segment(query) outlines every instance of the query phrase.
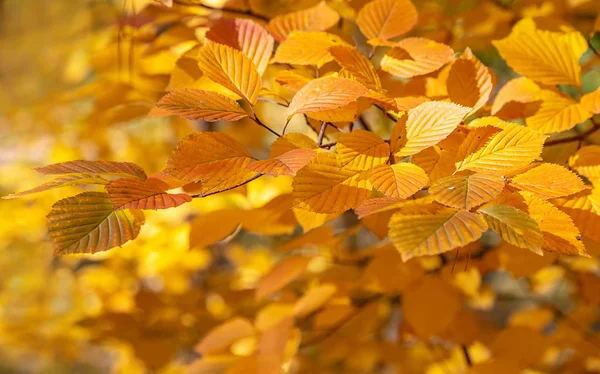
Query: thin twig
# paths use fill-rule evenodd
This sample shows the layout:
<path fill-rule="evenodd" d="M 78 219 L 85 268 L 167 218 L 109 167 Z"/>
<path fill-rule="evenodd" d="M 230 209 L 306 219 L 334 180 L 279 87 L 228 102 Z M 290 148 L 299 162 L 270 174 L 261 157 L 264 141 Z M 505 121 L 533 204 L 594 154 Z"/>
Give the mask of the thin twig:
<path fill-rule="evenodd" d="M 372 48 L 368 56 L 369 61 L 371 59 L 372 59 L 375 53 L 377 46 L 372 46 Z"/>
<path fill-rule="evenodd" d="M 190 197 L 195 198 L 204 197 L 232 190 L 238 187 L 242 186 L 251 182 L 257 179 L 263 175 L 264 174 L 259 174 L 237 185 L 221 190 L 205 194 L 191 195 L 190 196 Z"/>
<path fill-rule="evenodd" d="M 257 116 L 253 109 L 252 109 L 254 116 L 252 117 L 248 117 L 260 126 L 266 129 L 270 132 L 278 137 L 281 137 L 281 135 L 260 121 Z"/>
<path fill-rule="evenodd" d="M 320 129 L 318 137 L 318 145 L 321 146 L 325 132 L 326 129 L 329 123 L 327 122 L 323 122 Z"/>
<path fill-rule="evenodd" d="M 321 145 L 320 144 L 320 148 L 326 148 L 328 149 L 337 145 L 337 142 L 331 142 L 333 143 L 329 143 Z"/>
<path fill-rule="evenodd" d="M 468 367 L 472 367 L 472 362 L 468 351 L 468 347 L 466 345 L 462 345 L 463 355 L 464 353 L 466 363 Z"/>

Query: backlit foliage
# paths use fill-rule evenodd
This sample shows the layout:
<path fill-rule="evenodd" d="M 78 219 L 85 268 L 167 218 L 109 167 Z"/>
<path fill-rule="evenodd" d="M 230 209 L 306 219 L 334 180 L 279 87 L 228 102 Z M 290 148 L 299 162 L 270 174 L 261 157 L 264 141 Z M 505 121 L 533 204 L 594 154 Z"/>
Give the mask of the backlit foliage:
<path fill-rule="evenodd" d="M 22 135 L 13 152 L 26 152 L 43 132 L 52 144 L 34 157 L 12 159 L 15 165 L 33 164 L 44 180 L 9 163 L 2 170 L 5 217 L 19 216 L 4 225 L 0 238 L 9 254 L 0 266 L 7 271 L 0 292 L 0 354 L 9 369 L 43 372 L 203 373 L 576 373 L 600 371 L 600 346 L 597 341 L 600 276 L 600 3 L 594 0 L 454 1 L 421 0 L 277 1 L 126 0 L 121 4 L 100 4 L 93 14 L 117 13 L 118 22 L 100 17 L 87 40 L 60 52 L 70 56 L 59 91 L 10 108 L 0 120 L 5 133 L 9 120 Z M 44 230 L 42 208 L 49 208 Z M 94 45 L 85 54 L 78 45 Z"/>

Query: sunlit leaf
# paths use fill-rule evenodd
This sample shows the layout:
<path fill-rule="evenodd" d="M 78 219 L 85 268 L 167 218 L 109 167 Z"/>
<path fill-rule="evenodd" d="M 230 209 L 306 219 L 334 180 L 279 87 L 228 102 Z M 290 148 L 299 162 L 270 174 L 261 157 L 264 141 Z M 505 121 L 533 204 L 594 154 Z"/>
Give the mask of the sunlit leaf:
<path fill-rule="evenodd" d="M 585 110 L 583 106 L 570 98 L 551 91 L 541 91 L 537 96 L 538 100 L 542 100 L 540 107 L 535 114 L 526 119 L 527 126 L 539 132 L 546 133 L 554 133 L 568 130 L 591 117 L 592 113 Z"/>
<path fill-rule="evenodd" d="M 217 326 L 208 332 L 198 344 L 196 345 L 195 350 L 204 355 L 208 355 L 222 353 L 237 340 L 254 335 L 255 334 L 255 330 L 253 326 L 246 318 L 236 317 L 225 322 Z"/>
<path fill-rule="evenodd" d="M 329 48 L 336 45 L 348 45 L 341 38 L 335 35 L 324 32 L 316 32 L 294 31 L 278 46 L 274 58 L 270 61 L 273 63 L 284 63 L 296 65 L 312 65 L 320 67 L 326 63 L 334 59 L 329 52 Z"/>
<path fill-rule="evenodd" d="M 454 62 L 450 70 L 446 84 L 449 97 L 452 102 L 468 107 L 472 108 L 471 113 L 477 112 L 490 99 L 494 86 L 494 76 L 490 69 L 481 63 L 473 54 L 470 49 L 467 48 L 462 57 Z"/>
<path fill-rule="evenodd" d="M 128 162 L 121 162 L 98 160 L 100 161 L 77 160 L 49 165 L 44 167 L 34 169 L 40 173 L 48 175 L 61 174 L 71 174 L 78 173 L 91 174 L 132 176 L 141 180 L 145 180 L 147 177 L 142 168 L 135 164 Z"/>
<path fill-rule="evenodd" d="M 311 258 L 304 256 L 294 255 L 284 259 L 275 265 L 265 276 L 261 278 L 256 288 L 256 298 L 259 300 L 265 298 L 288 284 L 300 276 L 305 270 Z"/>
<path fill-rule="evenodd" d="M 584 95 L 581 97 L 580 102 L 581 105 L 585 110 L 594 114 L 600 114 L 600 87 L 594 91 Z"/>
<path fill-rule="evenodd" d="M 195 89 L 182 89 L 173 91 L 162 97 L 158 103 L 156 104 L 158 108 L 165 110 L 172 114 L 187 118 L 193 120 L 203 120 L 211 122 L 216 121 L 236 121 L 248 115 L 237 102 L 225 96 L 213 91 L 206 91 Z"/>
<path fill-rule="evenodd" d="M 316 150 L 300 148 L 298 149 L 293 149 L 285 153 L 273 158 L 265 160 L 254 161 L 249 164 L 247 168 L 259 173 L 275 176 L 284 175 L 288 175 L 293 176 L 310 161 L 317 156 Z"/>
<path fill-rule="evenodd" d="M 373 186 L 375 188 L 389 198 L 400 198 L 405 199 L 411 196 L 423 188 L 428 182 L 427 174 L 419 167 L 413 164 L 407 163 L 398 163 L 391 165 L 383 165 L 373 168 L 370 173 L 369 179 Z"/>
<path fill-rule="evenodd" d="M 332 27 L 338 23 L 340 17 L 337 12 L 332 9 L 322 0 L 319 4 L 313 7 L 277 16 L 270 20 L 267 28 L 279 43 L 284 40 L 294 31 L 324 31 Z"/>
<path fill-rule="evenodd" d="M 482 214 L 490 228 L 499 234 L 503 239 L 509 243 L 528 250 L 538 254 L 543 255 L 542 251 L 543 237 L 539 227 L 535 220 L 526 213 L 511 206 L 495 205 L 490 205 L 477 210 Z"/>
<path fill-rule="evenodd" d="M 501 177 L 482 173 L 477 173 L 472 175 L 462 176 L 451 176 L 440 179 L 429 188 L 429 193 L 440 203 L 454 208 L 468 210 L 492 200 L 501 193 L 505 185 L 504 181 Z"/>
<path fill-rule="evenodd" d="M 89 184 L 94 184 L 105 185 L 110 181 L 98 175 L 80 173 L 78 174 L 69 174 L 55 178 L 55 179 L 36 187 L 28 190 L 4 196 L 3 199 L 10 199 L 25 196 L 31 194 L 45 191 L 51 189 L 62 187 Z"/>
<path fill-rule="evenodd" d="M 176 207 L 193 200 L 188 194 L 172 194 L 165 192 L 170 187 L 165 183 L 156 179 L 150 178 L 145 181 L 123 178 L 111 182 L 106 185 L 106 189 L 116 210 L 121 209 L 136 209 L 151 210 L 164 209 Z"/>
<path fill-rule="evenodd" d="M 383 139 L 369 131 L 361 130 L 355 130 L 349 133 L 343 134 L 338 138 L 336 148 L 342 168 L 355 171 L 369 170 L 388 161 L 389 155 L 389 145 Z"/>
<path fill-rule="evenodd" d="M 394 47 L 389 50 L 380 62 L 381 69 L 395 76 L 402 78 L 409 78 L 427 74 L 435 71 L 439 69 L 454 58 L 454 51 L 446 45 L 428 39 L 420 38 L 406 38 L 397 43 Z"/>
<path fill-rule="evenodd" d="M 417 11 L 410 0 L 373 0 L 365 5 L 359 12 L 356 21 L 358 26 L 367 39 L 380 39 L 387 40 L 404 34 L 411 30 L 415 25 L 417 21 Z"/>
<path fill-rule="evenodd" d="M 544 199 L 549 199 L 571 195 L 581 191 L 586 188 L 583 181 L 574 173 L 560 165 L 544 163 L 512 178 L 510 185 L 516 187 L 521 190 L 531 192 Z"/>
<path fill-rule="evenodd" d="M 381 89 L 381 82 L 379 77 L 372 64 L 367 57 L 362 54 L 357 48 L 347 45 L 336 45 L 329 48 L 330 53 L 336 62 L 352 76 L 366 87 L 373 90 L 377 90 Z"/>

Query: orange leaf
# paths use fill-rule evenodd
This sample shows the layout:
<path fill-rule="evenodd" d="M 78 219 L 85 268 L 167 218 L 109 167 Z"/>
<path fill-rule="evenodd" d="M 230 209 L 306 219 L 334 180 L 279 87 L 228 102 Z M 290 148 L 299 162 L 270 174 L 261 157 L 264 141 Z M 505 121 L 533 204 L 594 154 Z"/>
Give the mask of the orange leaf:
<path fill-rule="evenodd" d="M 114 205 L 114 210 L 125 209 L 136 209 L 151 210 L 164 209 L 176 207 L 192 200 L 190 196 L 186 194 L 170 194 L 165 191 L 169 188 L 167 184 L 159 180 L 150 178 L 145 181 L 141 181 L 132 179 L 119 179 L 111 182 L 105 187 Z"/>
<path fill-rule="evenodd" d="M 312 81 L 306 85 L 295 95 L 290 104 L 287 111 L 288 118 L 298 113 L 308 113 L 339 108 L 355 101 L 360 97 L 368 92 L 368 89 L 358 82 L 343 78 L 331 77 L 323 77 Z"/>
<path fill-rule="evenodd" d="M 468 47 L 462 57 L 453 63 L 446 82 L 448 94 L 451 101 L 464 106 L 473 108 L 469 114 L 475 113 L 488 102 L 494 87 L 494 76 L 490 69 L 481 63 L 472 53 Z"/>
<path fill-rule="evenodd" d="M 592 113 L 588 112 L 582 105 L 565 95 L 559 94 L 553 91 L 543 90 L 538 93 L 537 98 L 542 101 L 540 107 L 534 115 L 527 118 L 526 121 L 527 126 L 539 132 L 549 134 L 568 130 L 591 117 Z"/>
<path fill-rule="evenodd" d="M 402 256 L 402 260 L 406 261 L 414 257 L 439 254 L 468 244 L 480 238 L 483 232 L 487 229 L 487 225 L 481 216 L 473 213 L 449 208 L 439 208 L 431 206 L 417 206 L 413 209 L 406 211 L 401 210 L 393 215 L 389 223 L 389 238 Z"/>
<path fill-rule="evenodd" d="M 144 214 L 138 210 L 115 210 L 108 194 L 97 192 L 85 192 L 78 195 L 63 199 L 54 204 L 48 216 L 48 230 L 56 255 L 74 253 L 94 253 L 107 250 L 121 245 L 137 237 L 141 227 L 144 223 Z"/>
<path fill-rule="evenodd" d="M 348 45 L 341 38 L 335 35 L 324 32 L 316 32 L 294 31 L 278 46 L 274 58 L 270 61 L 273 63 L 281 63 L 297 65 L 313 65 L 320 67 L 334 59 L 329 52 L 329 48 L 335 45 Z"/>
<path fill-rule="evenodd" d="M 369 39 L 379 39 L 388 40 L 395 37 L 400 36 L 410 31 L 415 25 L 417 21 L 417 11 L 411 1 L 407 0 L 375 0 L 368 3 L 360 10 L 356 19 L 356 23 L 363 34 Z"/>
<path fill-rule="evenodd" d="M 39 173 L 47 175 L 60 174 L 71 174 L 75 173 L 96 174 L 102 174 L 122 176 L 132 176 L 144 181 L 147 177 L 143 169 L 135 164 L 128 162 L 102 161 L 75 160 L 66 162 L 49 165 L 44 167 L 36 168 L 34 169 Z"/>
<path fill-rule="evenodd" d="M 389 50 L 380 62 L 381 69 L 395 76 L 402 78 L 409 78 L 427 74 L 435 71 L 439 69 L 454 58 L 454 51 L 449 46 L 424 38 L 406 38 L 397 43 L 394 47 Z"/>
<path fill-rule="evenodd" d="M 352 132 L 343 134 L 338 138 L 336 148 L 342 168 L 357 171 L 368 170 L 388 162 L 390 146 L 380 137 L 370 131 L 362 130 L 353 130 Z"/>
<path fill-rule="evenodd" d="M 294 307 L 294 316 L 301 318 L 310 314 L 321 308 L 326 303 L 331 299 L 338 289 L 334 284 L 325 284 L 309 289 L 296 303 Z"/>
<path fill-rule="evenodd" d="M 360 52 L 356 47 L 347 45 L 336 45 L 329 48 L 329 52 L 333 57 L 335 61 L 353 77 L 369 89 L 376 90 L 381 90 L 381 83 L 378 75 L 369 59 Z"/>
<path fill-rule="evenodd" d="M 285 70 L 278 73 L 275 80 L 284 87 L 297 93 L 300 90 L 314 78 L 307 73 L 294 70 Z"/>
<path fill-rule="evenodd" d="M 192 120 L 203 120 L 211 122 L 218 121 L 235 121 L 248 116 L 248 115 L 237 102 L 225 96 L 213 91 L 207 91 L 195 89 L 182 89 L 173 91 L 162 97 L 156 105 L 159 108 L 167 111 L 171 114 L 177 115 Z"/>
<path fill-rule="evenodd" d="M 412 156 L 412 162 L 424 170 L 428 175 L 430 183 L 433 183 L 442 178 L 450 175 L 456 170 L 455 163 L 458 159 L 456 153 L 448 150 L 443 150 L 438 146 L 433 146 L 422 151 Z"/>
<path fill-rule="evenodd" d="M 375 188 L 389 198 L 400 198 L 405 199 L 411 196 L 426 186 L 428 182 L 428 178 L 425 172 L 419 167 L 413 164 L 407 163 L 398 163 L 391 165 L 382 165 L 372 169 L 369 178 L 370 181 Z"/>
<path fill-rule="evenodd" d="M 581 105 L 585 110 L 594 114 L 600 114 L 600 87 L 594 91 L 584 95 L 581 97 L 580 102 Z"/>
<path fill-rule="evenodd" d="M 403 147 L 394 154 L 398 156 L 403 156 L 412 155 L 436 144 L 448 136 L 460 123 L 470 110 L 470 108 L 451 103 L 431 101 L 423 103 L 409 111 L 406 126 L 406 136 L 407 140 Z"/>
<path fill-rule="evenodd" d="M 196 351 L 203 355 L 213 355 L 225 353 L 230 346 L 237 341 L 243 338 L 253 336 L 255 335 L 255 330 L 252 324 L 247 319 L 239 317 L 235 317 L 210 330 L 195 347 Z"/>
<path fill-rule="evenodd" d="M 222 18 L 210 28 L 206 34 L 206 38 L 214 42 L 229 46 L 243 52 L 249 58 L 253 61 L 259 74 L 262 75 L 269 63 L 273 51 L 274 43 L 274 39 L 263 27 L 251 20 L 247 19 L 230 19 Z"/>
<path fill-rule="evenodd" d="M 482 214 L 491 229 L 500 235 L 506 242 L 531 251 L 540 255 L 544 255 L 541 249 L 543 242 L 543 237 L 537 222 L 526 213 L 511 206 L 495 205 L 490 205 L 479 209 L 478 212 Z"/>
<path fill-rule="evenodd" d="M 554 201 L 561 211 L 566 212 L 573 221 L 576 226 L 580 231 L 582 235 L 600 243 L 600 230 L 597 228 L 600 227 L 600 199 L 598 196 L 598 191 L 593 191 L 597 194 L 587 192 L 578 194 L 571 197 L 558 199 Z"/>
<path fill-rule="evenodd" d="M 195 132 L 183 139 L 169 158 L 166 169 L 162 173 L 193 182 L 202 182 L 202 195 L 218 192 L 240 185 L 258 175 L 246 168 L 252 160 L 252 155 L 235 140 L 226 134 L 211 132 Z"/>
<path fill-rule="evenodd" d="M 261 300 L 284 287 L 304 273 L 307 266 L 311 259 L 310 257 L 294 255 L 284 259 L 278 263 L 264 276 L 258 282 L 255 295 L 257 300 Z"/>
<path fill-rule="evenodd" d="M 232 238 L 245 217 L 247 211 L 236 209 L 224 209 L 201 214 L 192 221 L 190 230 L 189 241 L 191 248 L 200 248 L 228 238 Z"/>
<path fill-rule="evenodd" d="M 284 175 L 294 176 L 297 172 L 317 156 L 317 151 L 310 149 L 299 148 L 301 149 L 294 149 L 276 157 L 266 160 L 253 161 L 248 165 L 248 169 L 252 170 L 258 173 L 275 176 Z"/>
<path fill-rule="evenodd" d="M 303 148 L 308 149 L 318 150 L 319 148 L 316 142 L 307 136 L 303 134 L 299 133 L 290 133 L 282 136 L 278 138 L 272 143 L 270 153 L 270 158 L 275 158 L 284 154 L 292 150 Z"/>
<path fill-rule="evenodd" d="M 544 163 L 512 178 L 510 185 L 524 191 L 532 192 L 544 199 L 549 199 L 571 195 L 581 191 L 586 188 L 579 176 L 562 166 L 548 163 Z"/>
<path fill-rule="evenodd" d="M 535 23 L 530 17 L 520 21 L 514 28 L 509 36 L 501 40 L 497 40 L 492 42 L 509 66 L 518 73 L 538 82 L 548 85 L 567 84 L 581 86 L 581 69 L 578 61 L 581 56 L 588 48 L 586 41 L 579 32 L 560 33 L 536 29 Z"/>
<path fill-rule="evenodd" d="M 229 46 L 207 41 L 199 52 L 198 63 L 201 69 L 206 76 L 213 81 L 236 93 L 246 101 L 251 104 L 256 103 L 262 85 L 261 78 L 253 61 L 243 53 Z"/>
<path fill-rule="evenodd" d="M 504 181 L 501 177 L 479 173 L 467 176 L 450 176 L 439 180 L 430 187 L 429 191 L 439 203 L 455 208 L 460 209 L 469 210 L 486 202 L 490 201 L 500 194 L 505 185 Z"/>
<path fill-rule="evenodd" d="M 366 179 L 360 172 L 343 169 L 337 155 L 332 153 L 321 153 L 297 173 L 293 181 L 293 189 L 294 207 L 319 213 L 340 213 L 355 207 L 363 200 L 367 198 L 370 192 L 370 187 Z"/>
<path fill-rule="evenodd" d="M 4 199 L 9 199 L 21 197 L 27 195 L 61 187 L 72 186 L 86 184 L 96 184 L 105 185 L 110 182 L 98 175 L 81 173 L 79 174 L 69 174 L 62 176 L 29 190 L 24 191 L 12 194 L 2 197 Z"/>
<path fill-rule="evenodd" d="M 538 98 L 541 89 L 536 83 L 525 77 L 521 77 L 509 81 L 500 89 L 496 97 L 492 106 L 491 113 L 505 119 L 513 119 L 532 116 L 538 110 L 541 104 L 541 99 Z"/>
<path fill-rule="evenodd" d="M 570 167 L 577 171 L 580 174 L 585 176 L 590 179 L 600 178 L 600 146 L 596 145 L 591 145 L 589 146 L 585 146 L 578 150 L 576 154 L 570 157 L 569 162 Z"/>
<path fill-rule="evenodd" d="M 267 26 L 268 29 L 277 41 L 281 42 L 287 38 L 292 31 L 324 31 L 336 25 L 339 20 L 339 16 L 337 12 L 332 9 L 322 0 L 318 5 L 310 8 L 277 16 L 270 20 Z"/>

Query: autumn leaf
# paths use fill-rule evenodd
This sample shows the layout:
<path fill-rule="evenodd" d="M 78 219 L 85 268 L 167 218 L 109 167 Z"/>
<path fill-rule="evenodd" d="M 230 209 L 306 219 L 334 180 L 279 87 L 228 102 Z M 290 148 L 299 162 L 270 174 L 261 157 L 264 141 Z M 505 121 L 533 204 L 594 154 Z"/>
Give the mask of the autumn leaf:
<path fill-rule="evenodd" d="M 600 146 L 596 145 L 591 145 L 589 146 L 585 146 L 578 150 L 577 153 L 569 158 L 569 166 L 580 174 L 592 179 L 600 178 Z"/>
<path fill-rule="evenodd" d="M 417 11 L 410 0 L 374 0 L 364 5 L 359 12 L 356 21 L 359 28 L 369 41 L 373 39 L 377 39 L 388 40 L 395 37 L 400 36 L 408 32 L 414 27 L 417 22 Z"/>
<path fill-rule="evenodd" d="M 297 301 L 294 307 L 294 315 L 301 318 L 314 312 L 320 308 L 335 295 L 337 288 L 334 284 L 330 284 L 326 283 L 312 288 Z"/>
<path fill-rule="evenodd" d="M 389 198 L 398 198 L 405 199 L 413 195 L 427 185 L 428 181 L 427 174 L 419 167 L 410 163 L 398 163 L 391 165 L 381 165 L 372 169 L 369 176 L 369 180 L 375 188 Z"/>
<path fill-rule="evenodd" d="M 173 91 L 162 97 L 156 105 L 160 109 L 166 110 L 170 113 L 176 115 L 193 120 L 203 120 L 211 122 L 218 121 L 236 121 L 249 115 L 247 114 L 236 101 L 232 100 L 227 97 L 216 92 L 193 89 L 182 89 Z"/>
<path fill-rule="evenodd" d="M 582 193 L 566 198 L 561 198 L 553 201 L 561 211 L 565 212 L 572 220 L 583 236 L 587 237 L 595 241 L 600 241 L 600 232 L 598 228 L 600 224 L 600 199 L 598 196 L 598 190 L 593 190 L 595 191 Z"/>
<path fill-rule="evenodd" d="M 401 78 L 410 78 L 431 73 L 439 69 L 454 58 L 454 51 L 446 45 L 424 38 L 406 38 L 397 43 L 386 54 L 382 59 L 380 65 L 382 70 Z"/>
<path fill-rule="evenodd" d="M 193 200 L 188 194 L 172 194 L 165 192 L 170 188 L 167 184 L 157 179 L 150 178 L 145 181 L 124 178 L 113 181 L 106 185 L 106 189 L 114 206 L 115 210 L 124 209 L 136 209 L 151 210 L 164 209 L 176 207 Z"/>
<path fill-rule="evenodd" d="M 262 84 L 260 75 L 253 61 L 242 52 L 228 46 L 212 42 L 207 42 L 199 52 L 198 63 L 201 69 L 206 76 L 212 80 L 237 94 L 250 104 L 256 103 Z"/>
<path fill-rule="evenodd" d="M 271 61 L 273 63 L 283 63 L 297 65 L 313 65 L 319 68 L 334 59 L 329 52 L 329 48 L 336 45 L 348 45 L 341 38 L 335 35 L 324 32 L 293 31 L 279 46 L 276 51 L 275 55 Z"/>
<path fill-rule="evenodd" d="M 495 205 L 489 205 L 477 210 L 482 214 L 490 228 L 499 234 L 506 242 L 531 251 L 540 255 L 543 255 L 542 251 L 543 237 L 537 222 L 526 213 L 511 206 Z"/>
<path fill-rule="evenodd" d="M 213 355 L 225 352 L 227 348 L 240 339 L 255 335 L 255 330 L 252 324 L 247 319 L 238 317 L 229 320 L 217 326 L 208 332 L 199 343 L 195 346 L 195 350 L 201 354 L 206 355 Z"/>
<path fill-rule="evenodd" d="M 253 61 L 259 74 L 263 75 L 269 63 L 274 47 L 274 39 L 263 27 L 251 20 L 247 19 L 219 19 L 206 33 L 206 38 L 216 43 L 223 44 L 243 52 L 247 57 Z"/>
<path fill-rule="evenodd" d="M 364 130 L 353 130 L 352 132 L 341 135 L 338 139 L 336 147 L 336 151 L 339 155 L 339 159 L 343 169 L 354 170 L 356 171 L 369 170 L 388 161 L 390 149 L 389 145 L 381 138 L 371 132 Z"/>
<path fill-rule="evenodd" d="M 40 167 L 35 169 L 39 173 L 47 175 L 84 173 L 88 175 L 92 174 L 109 175 L 127 177 L 134 177 L 141 180 L 145 180 L 147 177 L 142 168 L 135 164 L 128 162 L 121 162 L 98 160 L 99 161 L 77 160 L 49 165 L 44 167 Z"/>
<path fill-rule="evenodd" d="M 263 174 L 275 176 L 284 175 L 294 176 L 297 172 L 317 156 L 317 151 L 310 149 L 299 148 L 297 149 L 293 149 L 285 153 L 273 158 L 265 160 L 253 161 L 248 165 L 248 169 Z"/>
<path fill-rule="evenodd" d="M 355 101 L 360 97 L 367 93 L 368 89 L 358 82 L 343 78 L 331 77 L 325 77 L 313 80 L 302 88 L 293 98 L 287 110 L 287 114 L 288 118 L 299 113 L 310 113 L 339 108 Z"/>
<path fill-rule="evenodd" d="M 504 39 L 492 42 L 511 68 L 518 73 L 538 82 L 548 85 L 567 84 L 581 86 L 581 70 L 578 60 L 587 49 L 587 43 L 581 34 L 577 31 L 562 33 L 536 29 L 534 21 L 529 18 L 525 18 L 516 25 L 510 35 Z"/>
<path fill-rule="evenodd" d="M 368 197 L 370 189 L 366 178 L 359 172 L 343 169 L 338 156 L 332 153 L 321 153 L 303 168 L 298 171 L 293 182 L 293 203 L 295 207 L 319 213 L 340 213 L 357 206 L 360 202 Z"/>
<path fill-rule="evenodd" d="M 525 77 L 519 77 L 511 80 L 502 86 L 495 98 L 494 102 L 491 109 L 491 114 L 506 119 L 513 119 L 525 117 L 529 117 L 536 113 L 543 101 L 537 97 L 542 89 L 535 83 L 531 80 Z"/>
<path fill-rule="evenodd" d="M 263 299 L 268 296 L 277 291 L 301 275 L 312 258 L 304 256 L 294 255 L 284 259 L 278 263 L 264 276 L 260 280 L 256 288 L 256 298 L 259 300 Z"/>
<path fill-rule="evenodd" d="M 579 176 L 560 165 L 544 163 L 536 167 L 516 176 L 511 179 L 510 185 L 522 190 L 531 192 L 544 199 L 549 199 L 571 195 L 581 191 L 586 188 Z"/>
<path fill-rule="evenodd" d="M 68 174 L 56 178 L 52 180 L 34 188 L 2 197 L 4 199 L 10 199 L 24 196 L 35 193 L 42 192 L 47 190 L 61 187 L 72 186 L 87 184 L 95 184 L 104 185 L 109 183 L 110 181 L 98 175 L 80 173 L 78 174 Z"/>
<path fill-rule="evenodd" d="M 446 83 L 449 98 L 453 102 L 468 107 L 473 108 L 469 114 L 476 112 L 487 103 L 491 96 L 494 86 L 495 77 L 489 68 L 482 64 L 473 54 L 470 49 L 467 48 L 460 59 L 456 60 L 451 66 Z"/>
<path fill-rule="evenodd" d="M 500 174 L 512 169 L 529 164 L 539 156 L 542 150 L 546 136 L 518 125 L 510 125 L 505 129 L 493 136 L 484 146 L 461 161 L 456 163 L 457 171 L 464 170 L 470 170 L 495 174 Z"/>
<path fill-rule="evenodd" d="M 316 142 L 307 136 L 303 134 L 299 133 L 290 133 L 282 136 L 278 138 L 271 144 L 270 155 L 271 158 L 275 158 L 296 149 L 307 149 L 318 150 L 319 148 Z"/>
<path fill-rule="evenodd" d="M 267 26 L 268 29 L 278 42 L 282 42 L 294 31 L 324 31 L 332 27 L 337 24 L 340 18 L 337 12 L 330 8 L 325 1 L 321 1 L 316 6 L 309 8 L 276 16 L 270 20 Z"/>
<path fill-rule="evenodd" d="M 596 114 L 600 114 L 600 88 L 596 89 L 596 90 L 586 94 L 581 97 L 580 102 L 583 109 L 591 113 Z"/>
<path fill-rule="evenodd" d="M 257 175 L 246 167 L 252 160 L 252 155 L 236 141 L 226 134 L 213 132 L 196 132 L 183 139 L 169 158 L 164 174 L 169 175 L 192 182 L 202 182 L 202 195 L 218 192 L 240 185 L 246 182 Z"/>
<path fill-rule="evenodd" d="M 549 134 L 564 131 L 571 129 L 580 123 L 585 121 L 593 115 L 589 112 L 580 104 L 569 97 L 551 91 L 543 90 L 538 93 L 536 98 L 542 102 L 535 114 L 526 119 L 527 126 L 539 132 Z"/>
<path fill-rule="evenodd" d="M 381 90 L 381 82 L 379 77 L 372 64 L 366 56 L 365 56 L 355 47 L 347 45 L 336 45 L 329 48 L 329 52 L 337 63 L 355 79 L 361 83 L 366 87 L 373 90 Z"/>
<path fill-rule="evenodd" d="M 85 192 L 78 195 L 63 199 L 54 204 L 48 216 L 48 230 L 56 255 L 76 253 L 94 253 L 108 250 L 114 247 L 120 246 L 138 236 L 141 227 L 144 223 L 144 217 L 142 212 L 137 210 L 115 210 L 108 194 L 97 192 Z"/>
<path fill-rule="evenodd" d="M 487 228 L 487 224 L 481 216 L 470 212 L 448 208 L 439 209 L 425 209 L 408 213 L 401 211 L 394 214 L 389 223 L 389 236 L 396 249 L 401 253 L 403 262 L 418 256 L 439 254 L 468 244 L 480 238 L 482 234 Z"/>
<path fill-rule="evenodd" d="M 406 143 L 394 154 L 398 156 L 405 156 L 415 154 L 423 150 L 436 144 L 448 136 L 459 124 L 471 109 L 456 104 L 443 102 L 426 102 L 409 111 L 406 126 Z"/>
<path fill-rule="evenodd" d="M 458 209 L 469 210 L 484 203 L 491 201 L 501 193 L 504 187 L 505 183 L 502 177 L 481 173 L 469 175 L 462 175 L 450 176 L 440 179 L 429 188 L 429 193 L 440 203 Z"/>

